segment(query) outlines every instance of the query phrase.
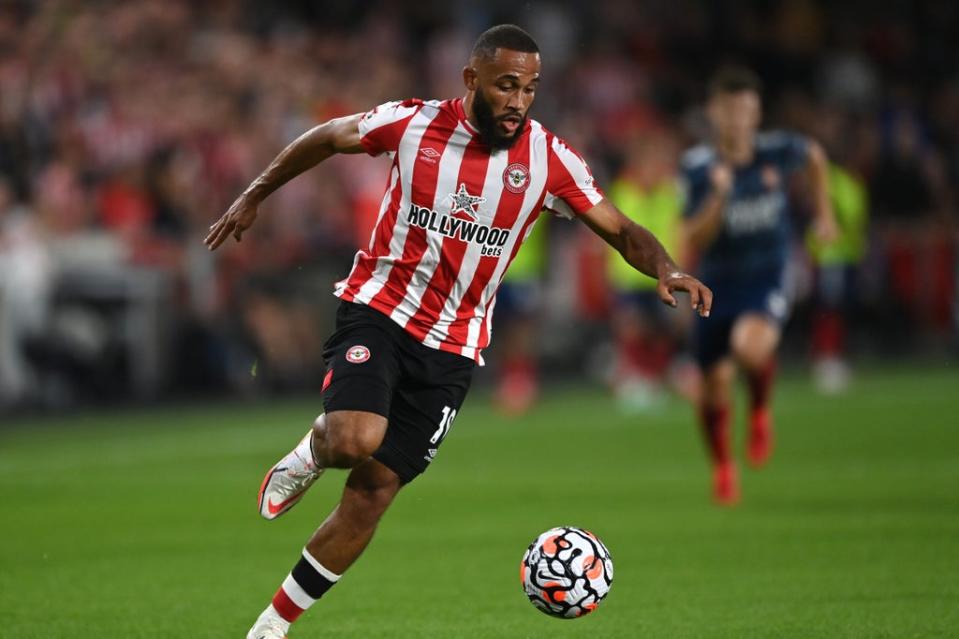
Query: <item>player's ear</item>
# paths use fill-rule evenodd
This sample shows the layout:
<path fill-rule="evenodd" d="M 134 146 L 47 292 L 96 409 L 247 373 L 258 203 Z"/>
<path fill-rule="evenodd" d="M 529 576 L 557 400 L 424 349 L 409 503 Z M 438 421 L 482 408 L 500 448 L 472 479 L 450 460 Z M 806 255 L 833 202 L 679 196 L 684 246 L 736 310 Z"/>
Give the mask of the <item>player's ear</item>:
<path fill-rule="evenodd" d="M 476 70 L 473 66 L 465 66 L 463 69 L 463 78 L 465 87 L 470 91 L 475 91 L 478 84 L 478 74 Z"/>

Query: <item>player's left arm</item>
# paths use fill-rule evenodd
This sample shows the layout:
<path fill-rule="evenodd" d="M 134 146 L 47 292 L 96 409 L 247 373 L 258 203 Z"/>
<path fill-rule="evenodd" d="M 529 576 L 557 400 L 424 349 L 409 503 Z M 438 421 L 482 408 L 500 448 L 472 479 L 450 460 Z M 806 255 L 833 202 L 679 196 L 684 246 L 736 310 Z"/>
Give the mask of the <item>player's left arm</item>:
<path fill-rule="evenodd" d="M 817 240 L 824 244 L 828 244 L 838 239 L 839 231 L 831 202 L 829 191 L 829 178 L 828 159 L 820 143 L 810 139 L 807 143 L 807 153 L 806 168 L 812 193 L 814 211 L 813 230 Z"/>
<path fill-rule="evenodd" d="M 672 293 L 676 291 L 685 291 L 689 293 L 692 307 L 703 317 L 709 317 L 712 301 L 712 292 L 697 279 L 681 271 L 655 236 L 646 229 L 628 218 L 605 198 L 579 217 L 590 229 L 621 254 L 630 265 L 645 274 L 658 279 L 657 292 L 664 303 L 674 307 L 678 304 Z"/>

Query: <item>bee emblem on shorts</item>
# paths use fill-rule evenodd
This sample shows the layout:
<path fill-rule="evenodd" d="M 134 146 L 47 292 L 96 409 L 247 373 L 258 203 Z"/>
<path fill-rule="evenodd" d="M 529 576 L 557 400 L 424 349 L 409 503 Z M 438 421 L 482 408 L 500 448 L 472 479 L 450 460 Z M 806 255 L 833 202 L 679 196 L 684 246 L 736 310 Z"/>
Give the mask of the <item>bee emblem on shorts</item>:
<path fill-rule="evenodd" d="M 355 364 L 360 364 L 365 362 L 370 359 L 371 354 L 369 349 L 362 345 L 356 345 L 349 348 L 346 352 L 345 359 L 349 362 Z"/>

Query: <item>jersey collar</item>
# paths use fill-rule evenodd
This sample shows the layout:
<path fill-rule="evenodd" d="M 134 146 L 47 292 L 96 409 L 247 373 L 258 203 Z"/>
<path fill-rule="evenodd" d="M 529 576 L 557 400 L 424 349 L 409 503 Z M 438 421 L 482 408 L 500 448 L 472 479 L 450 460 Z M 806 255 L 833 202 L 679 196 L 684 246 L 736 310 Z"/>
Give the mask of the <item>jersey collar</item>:
<path fill-rule="evenodd" d="M 479 135 L 479 131 L 469 122 L 463 105 L 463 98 L 457 98 L 452 101 L 452 106 L 455 113 L 460 122 L 462 122 L 465 128 L 474 136 Z"/>

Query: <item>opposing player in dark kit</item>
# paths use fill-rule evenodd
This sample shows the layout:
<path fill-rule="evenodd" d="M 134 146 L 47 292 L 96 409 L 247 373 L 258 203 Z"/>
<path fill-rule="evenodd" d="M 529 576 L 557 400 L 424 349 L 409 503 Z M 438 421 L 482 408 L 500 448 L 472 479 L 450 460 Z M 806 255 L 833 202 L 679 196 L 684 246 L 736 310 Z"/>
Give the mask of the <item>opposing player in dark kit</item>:
<path fill-rule="evenodd" d="M 686 190 L 683 230 L 689 247 L 700 254 L 699 276 L 715 293 L 717 301 L 709 321 L 697 320 L 694 337 L 695 356 L 703 371 L 704 385 L 699 414 L 713 466 L 713 495 L 720 504 L 732 504 L 738 500 L 738 479 L 730 448 L 730 405 L 737 364 L 744 371 L 750 391 L 750 421 L 747 457 L 754 466 L 763 465 L 771 453 L 772 437 L 770 398 L 775 370 L 775 353 L 789 306 L 783 284 L 791 234 L 786 188 L 791 173 L 807 170 L 814 216 L 813 231 L 821 241 L 830 242 L 837 232 L 827 189 L 828 178 L 826 157 L 818 143 L 791 132 L 758 132 L 761 116 L 759 79 L 748 70 L 731 66 L 718 72 L 710 85 L 707 113 L 715 132 L 715 144 L 695 147 L 685 153 L 681 166 Z"/>
<path fill-rule="evenodd" d="M 600 192 L 581 156 L 528 115 L 541 76 L 537 44 L 521 28 L 503 24 L 479 36 L 464 70 L 465 98 L 440 101 L 408 100 L 383 104 L 364 114 L 334 119 L 309 131 L 288 146 L 213 225 L 205 243 L 214 250 L 233 234 L 237 242 L 254 221 L 259 203 L 287 181 L 336 153 L 389 154 L 392 160 L 388 184 L 368 248 L 358 251 L 350 275 L 336 285 L 335 293 L 341 300 L 336 327 L 325 347 L 324 412 L 296 448 L 269 470 L 259 493 L 260 514 L 270 520 L 289 510 L 326 468 L 351 468 L 340 502 L 307 543 L 301 557 L 247 636 L 252 639 L 283 638 L 292 622 L 326 592 L 366 548 L 379 521 L 399 490 L 426 469 L 453 425 L 489 337 L 496 290 L 507 267 L 543 209 L 580 220 L 617 249 L 636 268 L 658 279 L 657 293 L 666 304 L 676 305 L 672 292 L 688 291 L 692 306 L 707 316 L 713 296 L 699 281 L 679 271 L 658 241 L 646 230 L 625 218 Z"/>

